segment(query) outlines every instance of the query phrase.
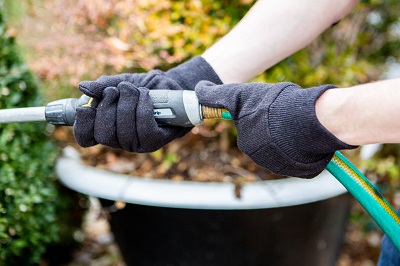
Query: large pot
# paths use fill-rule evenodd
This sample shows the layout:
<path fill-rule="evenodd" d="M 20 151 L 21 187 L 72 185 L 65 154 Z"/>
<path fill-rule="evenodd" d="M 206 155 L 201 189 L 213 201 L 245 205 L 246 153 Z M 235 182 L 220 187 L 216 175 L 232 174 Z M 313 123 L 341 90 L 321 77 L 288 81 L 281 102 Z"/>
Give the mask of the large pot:
<path fill-rule="evenodd" d="M 350 199 L 344 187 L 331 175 L 325 171 L 315 178 L 310 180 L 295 178 L 248 183 L 242 189 L 240 199 L 235 196 L 233 184 L 226 183 L 175 182 L 120 175 L 81 164 L 79 152 L 67 147 L 57 163 L 56 170 L 60 180 L 66 186 L 79 192 L 100 198 L 104 206 L 112 204 L 117 200 L 129 203 L 125 208 L 112 214 L 110 224 L 123 256 L 128 265 L 335 265 L 339 254 L 344 235 Z"/>

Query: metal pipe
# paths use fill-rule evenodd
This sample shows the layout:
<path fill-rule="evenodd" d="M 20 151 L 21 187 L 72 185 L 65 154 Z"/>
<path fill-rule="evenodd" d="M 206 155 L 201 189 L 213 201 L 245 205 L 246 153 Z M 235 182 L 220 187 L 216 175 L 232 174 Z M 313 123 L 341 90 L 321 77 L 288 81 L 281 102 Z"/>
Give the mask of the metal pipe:
<path fill-rule="evenodd" d="M 43 105 L 42 107 L 17 108 L 0 110 L 0 124 L 18 122 L 27 122 L 42 121 L 46 121 L 45 114 L 45 108 Z"/>

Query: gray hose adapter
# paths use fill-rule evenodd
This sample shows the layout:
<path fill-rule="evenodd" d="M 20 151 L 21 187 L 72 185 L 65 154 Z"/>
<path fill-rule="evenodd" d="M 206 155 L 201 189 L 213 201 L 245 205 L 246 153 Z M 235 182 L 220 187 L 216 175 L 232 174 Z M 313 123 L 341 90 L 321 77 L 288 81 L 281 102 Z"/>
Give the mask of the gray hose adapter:
<path fill-rule="evenodd" d="M 201 112 L 201 108 L 196 95 L 194 91 L 182 90 L 152 90 L 148 92 L 153 102 L 154 112 L 154 116 L 157 122 L 161 126 L 175 126 L 190 127 L 201 124 L 202 120 Z M 82 95 L 79 99 L 71 98 L 62 99 L 51 102 L 45 106 L 45 118 L 48 123 L 56 125 L 72 126 L 74 124 L 76 112 L 76 108 L 80 106 L 84 106 L 96 108 L 97 104 L 96 100 L 86 95 Z"/>
<path fill-rule="evenodd" d="M 48 103 L 45 107 L 45 118 L 48 123 L 55 125 L 71 126 L 74 124 L 76 112 L 76 108 L 80 106 L 97 107 L 97 101 L 93 98 L 86 95 L 82 95 L 79 99 L 73 98 L 69 98 L 58 100 Z"/>
<path fill-rule="evenodd" d="M 198 99 L 194 91 L 184 90 L 150 90 L 149 94 L 153 102 L 154 111 L 154 115 L 155 119 L 160 126 L 172 126 L 191 127 L 198 125 L 202 123 L 201 107 L 198 101 Z"/>
<path fill-rule="evenodd" d="M 186 90 L 150 90 L 149 95 L 153 101 L 154 117 L 158 125 L 163 126 L 171 126 L 192 127 L 201 124 L 204 118 L 219 118 L 228 119 L 222 109 L 206 107 L 200 105 L 197 97 L 194 91 Z M 60 99 L 49 103 L 45 106 L 39 107 L 15 108 L 11 109 L 0 110 L 0 124 L 18 122 L 46 121 L 51 124 L 66 126 L 73 126 L 76 115 L 76 109 L 81 106 L 95 108 L 99 105 L 97 100 L 86 95 L 82 95 L 79 99 L 73 98 Z"/>

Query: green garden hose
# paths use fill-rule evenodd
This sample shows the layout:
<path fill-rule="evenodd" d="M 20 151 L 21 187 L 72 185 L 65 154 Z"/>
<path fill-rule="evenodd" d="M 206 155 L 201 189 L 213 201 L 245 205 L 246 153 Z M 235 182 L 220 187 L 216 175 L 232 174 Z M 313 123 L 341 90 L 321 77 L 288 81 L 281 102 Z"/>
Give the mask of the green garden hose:
<path fill-rule="evenodd" d="M 371 216 L 393 243 L 399 252 L 400 250 L 400 218 L 391 206 L 381 194 L 370 182 L 347 158 L 337 151 L 325 169 L 330 172 L 349 192 L 363 207 Z"/>
<path fill-rule="evenodd" d="M 400 250 L 400 219 L 398 215 L 392 207 L 381 194 L 361 172 L 343 155 L 338 151 L 336 151 L 333 157 L 325 169 L 330 172 L 348 191 L 361 205 L 371 216 L 396 247 L 399 252 Z M 230 113 L 223 109 L 221 109 L 219 117 L 225 119 L 231 119 Z"/>

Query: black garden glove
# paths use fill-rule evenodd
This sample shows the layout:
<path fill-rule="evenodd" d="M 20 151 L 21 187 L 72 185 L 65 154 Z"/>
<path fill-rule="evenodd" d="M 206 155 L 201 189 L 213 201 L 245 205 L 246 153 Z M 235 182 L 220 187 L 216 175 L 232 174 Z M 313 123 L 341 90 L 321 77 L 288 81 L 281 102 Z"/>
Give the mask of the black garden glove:
<path fill-rule="evenodd" d="M 77 108 L 76 118 L 74 126 L 74 133 L 76 141 L 83 147 L 93 146 L 99 143 L 108 146 L 132 152 L 151 152 L 160 148 L 174 139 L 182 136 L 189 132 L 191 128 L 173 127 L 159 127 L 153 116 L 153 106 L 148 91 L 159 89 L 182 90 L 194 90 L 196 84 L 202 80 L 211 81 L 218 84 L 223 84 L 218 76 L 209 64 L 202 57 L 196 57 L 166 72 L 155 70 L 141 74 L 124 74 L 112 76 L 103 76 L 95 81 L 84 81 L 79 84 L 79 89 L 85 94 L 98 100 L 98 108 L 82 107 Z"/>
<path fill-rule="evenodd" d="M 196 87 L 196 91 L 200 104 L 207 106 L 227 109 L 231 114 L 238 132 L 238 147 L 256 163 L 268 169 L 276 174 L 306 178 L 314 177 L 324 170 L 336 150 L 357 148 L 339 140 L 318 121 L 315 111 L 315 102 L 322 93 L 329 89 L 336 88 L 332 85 L 327 85 L 304 89 L 293 83 L 264 84 L 260 83 L 218 85 L 205 81 L 199 83 Z"/>

